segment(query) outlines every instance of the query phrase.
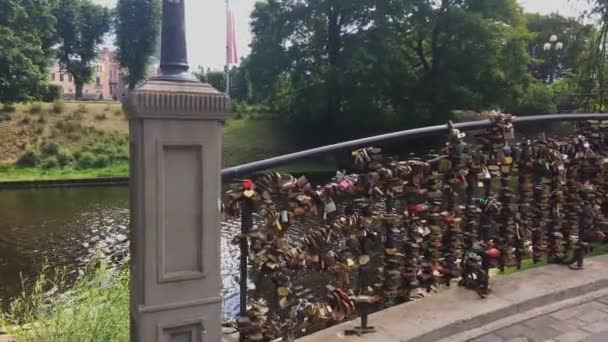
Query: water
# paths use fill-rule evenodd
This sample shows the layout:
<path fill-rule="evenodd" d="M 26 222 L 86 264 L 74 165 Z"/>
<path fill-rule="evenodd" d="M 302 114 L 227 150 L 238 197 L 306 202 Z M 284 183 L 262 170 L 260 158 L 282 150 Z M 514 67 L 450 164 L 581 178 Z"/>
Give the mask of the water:
<path fill-rule="evenodd" d="M 22 291 L 22 279 L 35 279 L 45 263 L 52 266 L 66 266 L 70 272 L 76 272 L 88 262 L 96 249 L 112 257 L 119 263 L 128 252 L 129 206 L 128 187 L 95 187 L 93 188 L 59 188 L 32 190 L 0 190 L 0 307 L 6 307 L 9 301 Z M 223 283 L 222 294 L 225 299 L 225 316 L 232 317 L 238 310 L 238 286 L 237 277 L 239 272 L 238 247 L 230 243 L 239 230 L 239 222 L 223 222 L 221 240 L 222 259 L 221 271 Z"/>

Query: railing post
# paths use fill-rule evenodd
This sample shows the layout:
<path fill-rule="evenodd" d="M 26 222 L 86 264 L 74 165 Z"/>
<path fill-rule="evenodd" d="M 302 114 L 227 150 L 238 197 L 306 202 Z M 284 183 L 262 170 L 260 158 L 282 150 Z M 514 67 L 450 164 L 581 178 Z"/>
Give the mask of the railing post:
<path fill-rule="evenodd" d="M 188 74 L 184 16 L 184 0 L 163 0 L 161 74 L 131 92 L 123 105 L 129 116 L 130 142 L 131 256 L 131 342 L 221 341 L 220 219 L 221 155 L 222 124 L 229 110 L 229 99 L 207 84 L 203 84 Z"/>
<path fill-rule="evenodd" d="M 239 314 L 237 321 L 239 327 L 248 327 L 251 323 L 247 313 L 247 300 L 248 264 L 248 253 L 249 255 L 248 236 L 250 231 L 253 226 L 253 200 L 248 197 L 244 196 L 241 200 L 241 225 L 240 248 L 240 303 Z M 239 341 L 246 341 L 246 334 L 241 330 L 239 337 Z"/>

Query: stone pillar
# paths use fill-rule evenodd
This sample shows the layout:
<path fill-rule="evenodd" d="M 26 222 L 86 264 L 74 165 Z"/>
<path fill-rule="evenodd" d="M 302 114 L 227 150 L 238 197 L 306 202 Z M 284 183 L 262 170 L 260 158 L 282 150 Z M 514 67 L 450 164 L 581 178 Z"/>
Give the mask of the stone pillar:
<path fill-rule="evenodd" d="M 229 106 L 228 99 L 209 85 L 193 81 L 168 81 L 161 78 L 149 81 L 131 93 L 124 104 L 130 120 L 131 168 L 130 172 L 132 285 L 131 297 L 132 341 L 159 342 L 215 342 L 221 340 L 220 253 L 220 228 L 221 144 L 222 124 Z"/>

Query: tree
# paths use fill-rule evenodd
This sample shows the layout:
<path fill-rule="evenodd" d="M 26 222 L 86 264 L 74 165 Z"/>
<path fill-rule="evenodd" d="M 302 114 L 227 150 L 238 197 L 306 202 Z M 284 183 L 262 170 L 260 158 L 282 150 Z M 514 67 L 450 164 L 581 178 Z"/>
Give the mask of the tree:
<path fill-rule="evenodd" d="M 53 11 L 54 17 L 63 19 L 58 20 L 57 31 L 59 38 L 59 44 L 57 50 L 57 55 L 60 67 L 72 76 L 75 86 L 75 95 L 77 99 L 82 98 L 82 90 L 84 85 L 90 81 L 93 75 L 93 69 L 91 64 L 97 57 L 97 46 L 103 42 L 103 37 L 110 29 L 110 17 L 108 9 L 102 6 L 93 4 L 88 0 L 58 0 L 57 6 Z"/>
<path fill-rule="evenodd" d="M 151 56 L 155 55 L 160 30 L 161 4 L 160 0 L 119 0 L 116 7 L 115 26 L 115 43 L 117 47 L 117 59 L 120 64 L 126 71 L 126 81 L 131 91 L 140 82 L 145 79 Z"/>
<path fill-rule="evenodd" d="M 585 25 L 581 23 L 574 18 L 566 18 L 557 14 L 546 15 L 534 14 L 526 14 L 528 30 L 534 35 L 528 46 L 529 53 L 533 60 L 530 69 L 533 76 L 538 79 L 544 81 L 553 80 L 575 71 L 581 51 L 583 51 L 590 38 L 593 28 L 591 25 Z M 549 40 L 552 35 L 556 35 L 559 42 L 563 44 L 563 48 L 559 50 L 552 49 L 546 52 L 543 47 Z"/>
<path fill-rule="evenodd" d="M 47 90 L 46 67 L 50 64 L 51 48 L 56 40 L 54 27 L 57 20 L 51 15 L 51 5 L 49 1 L 27 1 L 1 0 L 0 5 L 0 102 L 7 102 L 26 101 L 41 98 Z"/>
<path fill-rule="evenodd" d="M 302 0 L 269 0 L 257 4 L 251 16 L 253 37 L 251 54 L 243 65 L 251 88 L 252 101 L 266 103 L 300 131 L 315 130 L 315 136 L 330 141 L 368 134 L 389 128 L 418 126 L 447 121 L 453 109 L 486 109 L 490 107 L 510 108 L 519 104 L 518 100 L 533 84 L 528 72 L 529 56 L 526 50 L 531 36 L 526 28 L 523 12 L 515 0 Z"/>

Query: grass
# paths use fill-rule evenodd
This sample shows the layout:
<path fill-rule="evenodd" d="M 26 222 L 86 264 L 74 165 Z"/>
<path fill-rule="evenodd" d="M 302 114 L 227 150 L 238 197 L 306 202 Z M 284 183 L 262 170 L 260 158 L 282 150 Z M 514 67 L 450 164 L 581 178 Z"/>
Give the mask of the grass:
<path fill-rule="evenodd" d="M 48 180 L 84 179 L 114 177 L 128 177 L 129 167 L 127 162 L 122 162 L 103 168 L 78 169 L 74 168 L 62 168 L 58 167 L 46 169 L 35 167 L 26 167 L 6 166 L 0 167 L 0 181 L 10 182 L 11 181 L 25 181 Z"/>
<path fill-rule="evenodd" d="M 546 256 L 539 262 L 534 264 L 532 259 L 530 258 L 522 260 L 522 266 L 520 270 L 515 267 L 507 267 L 503 273 L 497 273 L 497 275 L 502 276 L 511 274 L 519 272 L 533 269 L 545 266 L 547 265 Z M 608 245 L 599 245 L 594 248 L 593 252 L 591 252 L 585 255 L 585 258 L 607 254 L 608 254 Z"/>
<path fill-rule="evenodd" d="M 54 270 L 44 269 L 41 276 L 30 289 L 24 290 L 21 296 L 12 302 L 7 312 L 0 312 L 0 324 L 18 342 L 35 342 L 39 341 L 52 342 L 113 341 L 129 341 L 129 280 L 127 270 L 119 271 L 111 269 L 104 261 L 98 265 L 90 268 L 65 292 L 61 293 L 62 289 L 68 288 L 66 270 Z"/>
<path fill-rule="evenodd" d="M 127 161 L 123 159 L 128 158 L 128 121 L 122 110 L 121 104 L 117 102 L 82 102 L 56 101 L 52 103 L 16 104 L 14 107 L 13 120 L 7 122 L 0 133 L 0 181 L 68 179 L 107 177 L 123 177 L 128 175 Z M 227 121 L 223 129 L 223 168 L 255 161 L 293 152 L 297 150 L 289 136 L 276 120 L 267 118 L 253 118 L 249 119 L 232 119 Z M 277 168 L 278 172 L 301 173 L 332 172 L 336 169 L 332 165 L 316 161 L 302 161 Z M 61 155 L 45 154 L 42 149 L 49 141 L 61 146 Z M 25 156 L 35 157 L 23 163 Z M 31 107 L 36 108 L 37 114 L 31 114 Z"/>

